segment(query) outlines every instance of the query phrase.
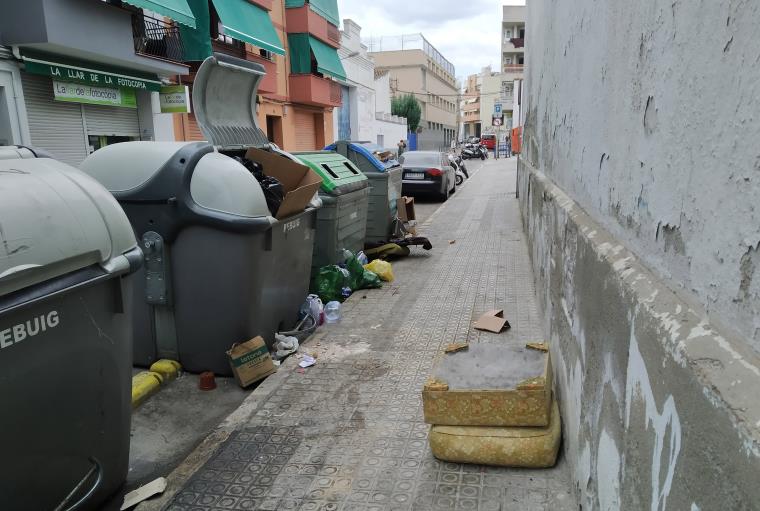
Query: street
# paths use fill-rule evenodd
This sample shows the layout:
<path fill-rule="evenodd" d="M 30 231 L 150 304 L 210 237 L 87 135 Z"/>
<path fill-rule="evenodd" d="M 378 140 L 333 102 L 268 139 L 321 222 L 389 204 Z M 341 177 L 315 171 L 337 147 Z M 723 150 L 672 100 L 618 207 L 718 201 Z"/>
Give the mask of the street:
<path fill-rule="evenodd" d="M 240 509 L 432 510 L 449 509 L 513 510 L 576 510 L 563 457 L 553 470 L 527 470 L 444 463 L 432 458 L 427 442 L 429 426 L 422 421 L 420 390 L 429 375 L 433 359 L 446 343 L 465 340 L 482 343 L 522 343 L 543 338 L 534 301 L 530 265 L 514 193 L 516 160 L 488 160 L 454 196 L 420 226 L 435 246 L 430 253 L 415 249 L 410 257 L 394 263 L 395 282 L 381 289 L 356 292 L 343 306 L 341 323 L 323 326 L 300 350 L 318 356 L 316 365 L 298 373 L 296 357 L 292 357 L 247 398 L 215 438 L 207 442 L 169 477 L 169 488 L 161 500 L 141 504 L 140 511 L 160 509 L 169 501 L 168 510 L 233 508 Z M 471 322 L 486 310 L 503 307 L 513 328 L 499 335 L 474 330 Z"/>

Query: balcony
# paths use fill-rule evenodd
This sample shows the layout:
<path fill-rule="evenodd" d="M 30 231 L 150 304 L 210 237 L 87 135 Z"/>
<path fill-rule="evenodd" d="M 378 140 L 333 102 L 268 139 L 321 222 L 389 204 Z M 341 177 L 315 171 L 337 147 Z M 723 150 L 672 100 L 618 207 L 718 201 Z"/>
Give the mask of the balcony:
<path fill-rule="evenodd" d="M 340 47 L 340 33 L 337 27 L 333 25 L 313 11 L 305 3 L 303 7 L 286 9 L 286 22 L 287 32 L 291 34 L 302 33 L 308 33 L 336 49 Z"/>
<path fill-rule="evenodd" d="M 268 94 L 277 94 L 277 65 L 274 61 L 274 56 L 270 59 L 262 56 L 259 50 L 248 44 L 246 44 L 246 59 L 260 64 L 265 68 L 266 74 L 261 80 L 258 87 L 259 93 Z"/>
<path fill-rule="evenodd" d="M 174 23 L 144 15 L 141 11 L 132 14 L 132 27 L 135 53 L 142 55 L 174 62 L 182 62 L 184 51 L 178 27 Z"/>
<path fill-rule="evenodd" d="M 332 80 L 309 74 L 289 74 L 289 94 L 291 102 L 323 107 L 337 107 L 342 105 L 340 84 Z"/>

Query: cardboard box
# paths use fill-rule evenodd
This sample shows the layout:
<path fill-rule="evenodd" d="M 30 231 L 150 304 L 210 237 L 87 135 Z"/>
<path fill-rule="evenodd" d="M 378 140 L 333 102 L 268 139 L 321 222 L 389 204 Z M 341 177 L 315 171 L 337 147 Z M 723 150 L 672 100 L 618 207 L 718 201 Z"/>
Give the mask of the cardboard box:
<path fill-rule="evenodd" d="M 403 223 L 406 223 L 412 221 L 416 222 L 416 218 L 414 206 L 414 197 L 401 196 L 397 201 L 397 207 L 399 220 Z"/>
<path fill-rule="evenodd" d="M 280 219 L 303 211 L 307 206 L 319 189 L 322 183 L 322 178 L 307 166 L 298 163 L 276 153 L 259 149 L 251 148 L 246 153 L 245 157 L 262 165 L 264 174 L 277 179 L 282 183 L 285 193 L 284 199 L 277 212 L 276 218 Z"/>
<path fill-rule="evenodd" d="M 512 327 L 504 316 L 502 309 L 496 309 L 487 312 L 480 317 L 474 324 L 474 329 L 489 331 L 495 333 L 499 333 L 506 328 L 507 329 Z"/>
<path fill-rule="evenodd" d="M 552 373 L 549 353 L 527 348 L 523 345 L 483 343 L 469 343 L 467 349 L 440 354 L 433 368 L 433 373 L 423 389 L 422 394 L 424 421 L 430 424 L 458 426 L 548 426 L 550 419 L 552 395 Z"/>
<path fill-rule="evenodd" d="M 277 371 L 276 370 L 265 342 L 262 337 L 258 336 L 248 341 L 240 344 L 234 345 L 227 353 L 233 374 L 239 385 L 244 388 L 255 382 L 260 380 Z"/>

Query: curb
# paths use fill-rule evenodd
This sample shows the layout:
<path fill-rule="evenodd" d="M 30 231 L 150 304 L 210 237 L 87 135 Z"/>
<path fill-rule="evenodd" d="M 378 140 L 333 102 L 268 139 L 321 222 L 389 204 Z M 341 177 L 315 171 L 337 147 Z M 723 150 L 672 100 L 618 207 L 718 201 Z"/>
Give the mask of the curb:
<path fill-rule="evenodd" d="M 150 397 L 159 391 L 162 385 L 177 378 L 181 367 L 178 362 L 170 360 L 160 360 L 151 365 L 150 370 L 141 372 L 133 376 L 132 381 L 131 401 L 133 410 L 137 408 Z"/>

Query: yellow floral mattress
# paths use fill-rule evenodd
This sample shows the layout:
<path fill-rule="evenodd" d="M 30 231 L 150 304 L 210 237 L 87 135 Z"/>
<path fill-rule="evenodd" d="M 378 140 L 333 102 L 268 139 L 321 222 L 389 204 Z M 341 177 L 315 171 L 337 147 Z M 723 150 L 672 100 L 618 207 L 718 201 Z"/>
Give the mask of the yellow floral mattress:
<path fill-rule="evenodd" d="M 468 426 L 431 426 L 429 437 L 430 446 L 434 457 L 445 461 L 514 467 L 539 468 L 551 467 L 555 464 L 561 439 L 561 420 L 556 400 L 551 407 L 551 417 L 549 425 L 544 427 L 490 427 Z"/>
<path fill-rule="evenodd" d="M 427 424 L 457 426 L 544 426 L 549 425 L 552 399 L 552 371 L 549 353 L 529 349 L 522 346 L 469 344 L 467 349 L 441 354 L 435 365 L 433 373 L 423 388 L 422 395 L 424 419 Z"/>

